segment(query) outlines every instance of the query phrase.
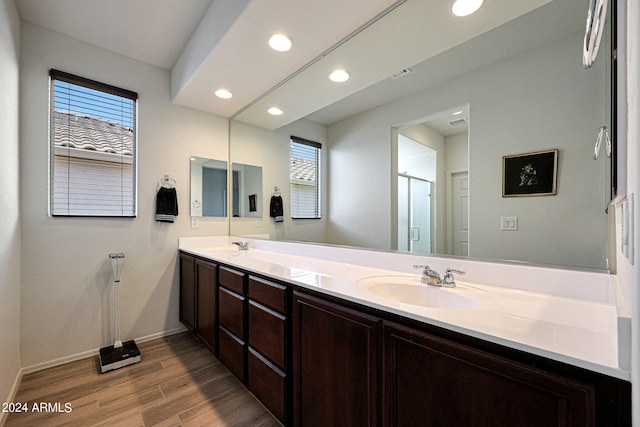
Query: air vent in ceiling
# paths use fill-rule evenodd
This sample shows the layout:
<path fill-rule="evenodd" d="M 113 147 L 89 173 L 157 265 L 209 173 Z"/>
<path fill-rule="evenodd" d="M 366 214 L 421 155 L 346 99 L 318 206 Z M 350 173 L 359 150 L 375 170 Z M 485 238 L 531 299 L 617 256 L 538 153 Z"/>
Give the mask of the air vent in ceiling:
<path fill-rule="evenodd" d="M 466 125 L 466 118 L 456 118 L 458 119 L 454 119 L 447 122 L 451 127 L 456 127 Z"/>
<path fill-rule="evenodd" d="M 406 68 L 397 73 L 393 74 L 391 77 L 391 79 L 398 79 L 403 77 L 407 75 L 411 72 L 411 70 L 410 68 Z"/>

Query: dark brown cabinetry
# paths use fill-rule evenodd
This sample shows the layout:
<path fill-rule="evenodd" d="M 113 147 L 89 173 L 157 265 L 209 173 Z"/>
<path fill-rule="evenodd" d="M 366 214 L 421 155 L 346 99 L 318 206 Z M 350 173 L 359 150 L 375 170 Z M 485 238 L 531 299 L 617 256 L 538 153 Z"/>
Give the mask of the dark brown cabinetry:
<path fill-rule="evenodd" d="M 195 258 L 182 252 L 180 255 L 180 294 L 179 317 L 180 322 L 184 324 L 191 332 L 195 331 L 196 319 L 196 293 Z"/>
<path fill-rule="evenodd" d="M 288 404 L 290 393 L 288 374 L 288 357 L 289 351 L 288 344 L 288 290 L 286 286 L 250 276 L 248 282 L 248 361 L 247 386 L 282 423 L 288 424 Z"/>
<path fill-rule="evenodd" d="M 475 349 L 405 327 L 385 322 L 384 328 L 383 407 L 383 424 L 391 426 L 459 426 L 468 425 L 494 427 L 499 426 L 547 427 L 556 426 L 595 426 L 595 390 L 593 386 L 524 365 Z"/>
<path fill-rule="evenodd" d="M 293 322 L 293 354 L 294 424 L 316 426 L 377 426 L 379 421 L 379 345 L 381 322 L 379 318 L 299 293 L 294 292 Z"/>
<path fill-rule="evenodd" d="M 286 283 L 280 283 L 228 266 L 220 265 L 186 254 L 180 254 L 180 321 L 218 355 L 220 360 L 284 425 L 399 426 L 604 426 L 619 427 L 631 425 L 631 387 L 629 382 L 512 349 L 402 317 L 324 295 Z"/>
<path fill-rule="evenodd" d="M 201 259 L 197 259 L 195 263 L 197 283 L 196 300 L 196 324 L 195 333 L 210 350 L 215 353 L 216 349 L 217 322 L 216 321 L 217 295 L 217 265 Z"/>
<path fill-rule="evenodd" d="M 219 313 L 219 359 L 240 381 L 245 382 L 246 359 L 245 300 L 245 282 L 246 274 L 226 267 L 219 267 L 219 292 L 218 297 L 219 303 L 218 307 Z"/>
<path fill-rule="evenodd" d="M 179 320 L 205 344 L 215 354 L 216 346 L 217 324 L 216 320 L 217 296 L 217 265 L 211 262 L 196 258 L 187 254 L 180 253 L 180 299 Z"/>

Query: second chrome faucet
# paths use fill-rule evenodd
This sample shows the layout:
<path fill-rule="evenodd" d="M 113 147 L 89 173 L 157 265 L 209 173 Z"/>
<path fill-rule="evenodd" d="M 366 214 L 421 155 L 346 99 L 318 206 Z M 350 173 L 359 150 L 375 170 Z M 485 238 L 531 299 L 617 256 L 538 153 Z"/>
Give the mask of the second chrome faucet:
<path fill-rule="evenodd" d="M 455 280 L 453 274 L 453 273 L 460 274 L 465 274 L 464 271 L 448 268 L 445 271 L 444 277 L 441 277 L 440 274 L 426 265 L 414 265 L 414 268 L 419 269 L 423 269 L 421 278 L 421 282 L 432 286 L 452 288 L 456 286 Z"/>
<path fill-rule="evenodd" d="M 244 250 L 245 251 L 249 249 L 248 242 L 245 242 L 235 241 L 231 243 L 238 246 L 240 250 Z"/>

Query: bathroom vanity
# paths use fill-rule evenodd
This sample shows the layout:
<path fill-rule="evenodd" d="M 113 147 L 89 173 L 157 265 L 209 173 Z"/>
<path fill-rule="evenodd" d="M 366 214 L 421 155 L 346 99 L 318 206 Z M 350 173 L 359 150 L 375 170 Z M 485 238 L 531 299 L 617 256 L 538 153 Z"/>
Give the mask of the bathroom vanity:
<path fill-rule="evenodd" d="M 444 272 L 444 262 L 468 271 L 453 289 L 426 289 L 419 285 L 420 273 L 412 265 L 426 261 L 416 256 L 294 243 L 251 240 L 246 251 L 230 244 L 234 238 L 180 238 L 180 319 L 259 400 L 285 425 L 344 425 L 397 426 L 420 425 L 617 426 L 630 425 L 630 386 L 624 360 L 619 360 L 618 347 L 624 339 L 625 311 L 615 294 L 615 284 L 603 273 L 541 269 L 458 260 L 429 258 L 430 267 Z M 570 294 L 571 283 L 559 290 L 551 277 L 559 276 L 561 281 L 579 281 L 583 299 Z M 521 273 L 521 281 L 508 288 L 501 281 L 511 281 Z M 529 282 L 539 282 L 537 292 L 527 288 Z M 486 285 L 488 276 L 502 278 Z"/>

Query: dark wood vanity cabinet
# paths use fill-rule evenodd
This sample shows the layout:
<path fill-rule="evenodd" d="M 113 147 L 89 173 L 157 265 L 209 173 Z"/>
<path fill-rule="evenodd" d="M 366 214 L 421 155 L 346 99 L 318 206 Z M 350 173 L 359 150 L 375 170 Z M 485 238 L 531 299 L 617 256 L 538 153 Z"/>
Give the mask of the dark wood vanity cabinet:
<path fill-rule="evenodd" d="M 196 276 L 195 265 L 196 259 L 188 254 L 180 253 L 180 293 L 179 316 L 180 322 L 186 326 L 190 331 L 194 332 L 196 324 Z"/>
<path fill-rule="evenodd" d="M 252 393 L 285 425 L 289 424 L 289 405 L 290 397 L 289 364 L 289 291 L 286 286 L 249 275 L 248 286 L 248 343 L 247 386 Z"/>
<path fill-rule="evenodd" d="M 180 257 L 180 299 L 179 320 L 205 344 L 215 354 L 216 348 L 217 324 L 216 320 L 217 296 L 217 264 L 182 253 Z"/>
<path fill-rule="evenodd" d="M 218 298 L 219 328 L 218 355 L 219 359 L 241 382 L 245 383 L 246 367 L 246 336 L 245 303 L 246 274 L 242 272 L 225 267 L 219 267 L 219 289 Z"/>
<path fill-rule="evenodd" d="M 596 426 L 620 427 L 631 425 L 631 386 L 628 382 L 394 315 L 272 280 L 186 254 L 180 254 L 180 320 L 218 356 L 220 361 L 285 425 L 305 426 L 526 426 Z"/>
<path fill-rule="evenodd" d="M 294 426 L 375 426 L 379 425 L 379 357 L 381 320 L 376 317 L 294 291 L 293 324 L 293 356 Z"/>
<path fill-rule="evenodd" d="M 584 426 L 595 426 L 595 388 L 591 385 L 518 363 L 460 344 L 402 326 L 384 322 L 383 385 L 383 426 L 517 426 L 521 427 Z"/>
<path fill-rule="evenodd" d="M 195 263 L 197 288 L 196 289 L 196 321 L 195 334 L 215 355 L 216 351 L 217 322 L 216 320 L 217 300 L 217 295 L 218 265 L 198 258 Z"/>

